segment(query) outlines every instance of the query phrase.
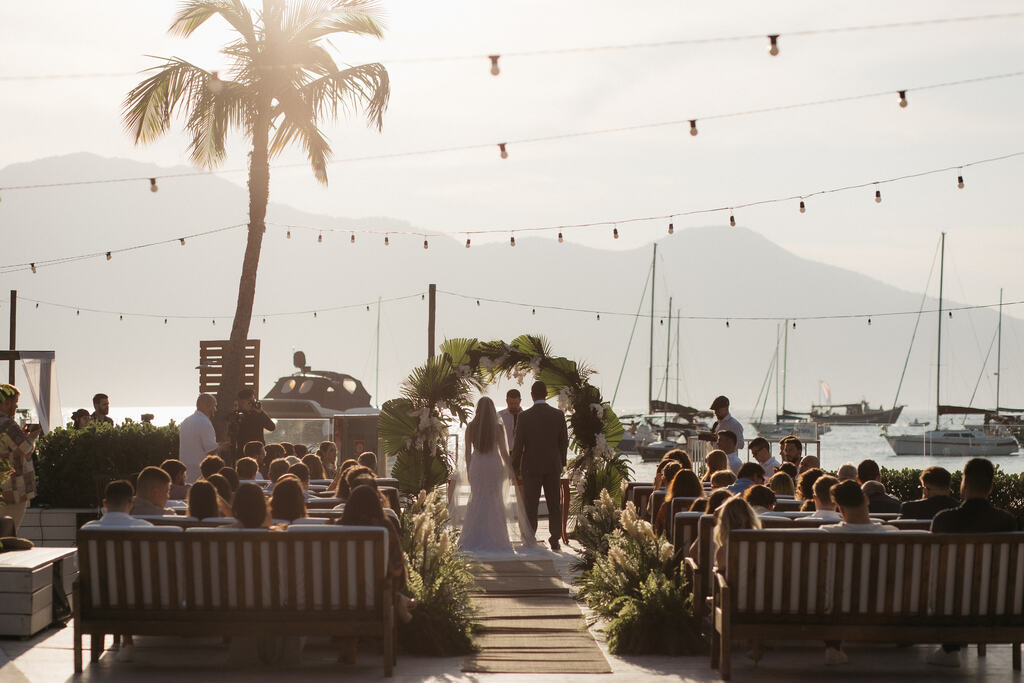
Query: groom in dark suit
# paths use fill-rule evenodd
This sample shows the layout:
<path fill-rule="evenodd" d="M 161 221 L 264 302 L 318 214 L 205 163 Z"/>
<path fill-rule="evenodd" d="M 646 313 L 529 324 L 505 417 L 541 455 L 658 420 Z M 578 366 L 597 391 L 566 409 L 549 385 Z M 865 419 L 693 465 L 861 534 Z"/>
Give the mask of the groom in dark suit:
<path fill-rule="evenodd" d="M 543 488 L 548 511 L 550 538 L 549 543 L 552 550 L 559 551 L 561 511 L 560 490 L 561 474 L 566 464 L 568 445 L 568 436 L 565 416 L 560 410 L 546 404 L 547 388 L 544 382 L 538 381 L 531 386 L 531 395 L 534 405 L 520 414 L 516 423 L 511 459 L 513 468 L 522 482 L 524 504 L 531 528 L 536 533 L 540 493 Z"/>

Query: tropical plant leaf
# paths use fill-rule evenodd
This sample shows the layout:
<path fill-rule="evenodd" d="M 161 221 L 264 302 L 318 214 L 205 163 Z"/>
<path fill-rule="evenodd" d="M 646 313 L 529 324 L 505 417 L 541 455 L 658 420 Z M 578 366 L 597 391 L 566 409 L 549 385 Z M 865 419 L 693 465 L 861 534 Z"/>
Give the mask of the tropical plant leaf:
<path fill-rule="evenodd" d="M 406 442 L 416 435 L 418 420 L 412 413 L 415 409 L 411 401 L 405 398 L 388 400 L 382 405 L 377 424 L 382 450 L 385 455 L 394 456 L 406 450 Z"/>

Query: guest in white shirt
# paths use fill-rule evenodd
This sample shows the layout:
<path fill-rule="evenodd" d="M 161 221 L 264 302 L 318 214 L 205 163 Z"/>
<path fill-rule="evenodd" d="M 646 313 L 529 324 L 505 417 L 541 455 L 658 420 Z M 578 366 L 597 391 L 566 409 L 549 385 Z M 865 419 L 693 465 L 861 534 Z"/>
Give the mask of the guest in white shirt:
<path fill-rule="evenodd" d="M 103 501 L 104 513 L 100 519 L 85 523 L 82 528 L 104 528 L 108 529 L 142 527 L 148 527 L 153 526 L 150 522 L 130 516 L 129 512 L 133 505 L 134 490 L 130 482 L 123 480 L 116 480 L 108 483 L 105 489 Z"/>
<path fill-rule="evenodd" d="M 810 519 L 820 519 L 829 521 L 840 522 L 843 518 L 831 496 L 831 488 L 839 483 L 838 479 L 830 475 L 822 475 L 814 482 L 813 491 L 813 499 L 815 506 L 815 511 L 806 517 Z"/>
<path fill-rule="evenodd" d="M 847 481 L 831 486 L 830 494 L 835 504 L 839 507 L 843 521 L 837 524 L 821 526 L 822 530 L 833 532 L 876 532 L 897 531 L 895 526 L 876 523 L 870 519 L 867 499 L 857 482 Z"/>
<path fill-rule="evenodd" d="M 512 388 L 506 394 L 506 408 L 499 411 L 498 415 L 504 427 L 506 435 L 506 443 L 510 445 L 514 443 L 514 436 L 517 420 L 522 411 L 521 404 L 521 395 L 518 389 Z"/>
<path fill-rule="evenodd" d="M 213 455 L 229 444 L 226 442 L 218 443 L 212 421 L 217 405 L 215 397 L 209 394 L 201 394 L 197 399 L 195 412 L 183 420 L 179 428 L 179 459 L 187 468 L 187 483 L 193 483 L 200 477 L 200 464 L 207 455 Z"/>
<path fill-rule="evenodd" d="M 750 452 L 753 458 L 763 467 L 766 479 L 770 479 L 774 474 L 781 463 L 771 455 L 770 443 L 762 437 L 757 437 L 750 442 L 749 447 Z"/>
<path fill-rule="evenodd" d="M 165 507 L 169 499 L 169 494 L 171 483 L 170 475 L 158 467 L 148 466 L 141 471 L 137 480 L 137 494 L 134 499 L 131 508 L 131 515 L 175 515 L 175 510 Z"/>
<path fill-rule="evenodd" d="M 733 432 L 729 430 L 719 430 L 716 434 L 718 448 L 726 453 L 730 470 L 734 473 L 738 475 L 739 470 L 743 463 L 738 454 L 737 439 L 737 435 Z"/>
<path fill-rule="evenodd" d="M 715 414 L 717 421 L 712 426 L 712 431 L 717 433 L 722 430 L 732 431 L 736 437 L 736 448 L 741 450 L 744 446 L 743 429 L 739 421 L 732 417 L 729 411 L 730 403 L 729 399 L 725 396 L 717 396 L 709 407 Z"/>

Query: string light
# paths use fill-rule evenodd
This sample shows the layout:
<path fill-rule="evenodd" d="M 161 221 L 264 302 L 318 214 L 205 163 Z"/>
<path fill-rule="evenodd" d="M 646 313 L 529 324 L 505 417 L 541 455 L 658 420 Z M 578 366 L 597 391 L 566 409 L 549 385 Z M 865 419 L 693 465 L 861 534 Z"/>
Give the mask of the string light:
<path fill-rule="evenodd" d="M 318 316 L 318 315 L 317 311 L 314 311 L 313 313 L 313 317 L 315 320 Z"/>
<path fill-rule="evenodd" d="M 729 219 L 730 227 L 734 227 L 736 226 L 736 222 L 734 214 L 733 214 L 730 209 L 730 214 Z"/>
<path fill-rule="evenodd" d="M 154 193 L 158 192 L 158 186 L 156 177 L 149 178 L 150 188 L 150 192 Z"/>
<path fill-rule="evenodd" d="M 964 189 L 965 184 L 964 181 L 963 176 L 964 175 L 960 174 L 957 177 L 957 185 L 958 189 Z"/>
<path fill-rule="evenodd" d="M 500 55 L 489 55 L 490 65 L 490 72 L 492 76 L 498 76 L 500 73 L 499 61 Z"/>
<path fill-rule="evenodd" d="M 779 36 L 778 34 L 769 34 L 768 37 L 770 42 L 769 53 L 773 57 L 779 54 L 778 40 Z"/>
<path fill-rule="evenodd" d="M 179 241 L 181 246 L 185 246 L 186 242 L 185 238 L 183 237 L 179 239 Z"/>
<path fill-rule="evenodd" d="M 515 247 L 516 245 L 515 237 L 514 234 L 510 236 L 510 245 L 511 247 Z"/>
<path fill-rule="evenodd" d="M 112 259 L 112 253 L 109 251 L 107 251 L 105 255 L 107 261 L 113 260 Z"/>
<path fill-rule="evenodd" d="M 291 230 L 287 230 L 286 235 L 286 239 L 291 239 Z"/>
<path fill-rule="evenodd" d="M 950 311 L 948 313 L 948 318 L 951 319 L 952 319 L 953 315 L 953 313 L 954 312 Z"/>
<path fill-rule="evenodd" d="M 168 319 L 166 318 L 164 318 L 163 322 L 166 326 L 168 323 Z"/>
<path fill-rule="evenodd" d="M 698 136 L 698 131 L 695 118 L 694 120 L 689 120 L 690 130 L 690 136 Z"/>
<path fill-rule="evenodd" d="M 507 143 L 502 142 L 498 145 L 500 153 L 500 159 L 508 159 L 508 153 L 506 147 Z"/>
<path fill-rule="evenodd" d="M 534 307 L 531 312 L 532 312 L 532 315 L 536 315 L 536 310 Z"/>
<path fill-rule="evenodd" d="M 730 328 L 730 321 L 728 320 L 726 320 L 725 325 L 727 329 Z"/>
<path fill-rule="evenodd" d="M 806 208 L 804 200 L 801 199 L 799 203 L 799 212 L 803 214 L 804 213 L 806 212 Z"/>
<path fill-rule="evenodd" d="M 427 239 L 425 237 L 423 244 L 424 251 L 425 249 L 426 251 L 429 247 L 429 243 Z"/>
<path fill-rule="evenodd" d="M 267 323 L 267 320 L 264 316 L 262 319 L 262 323 L 265 324 Z"/>
<path fill-rule="evenodd" d="M 563 243 L 564 241 L 563 234 L 564 233 L 560 232 L 558 234 L 557 240 L 558 238 L 558 243 Z"/>
<path fill-rule="evenodd" d="M 471 238 L 467 237 L 466 239 L 465 248 L 469 249 L 471 246 Z"/>
<path fill-rule="evenodd" d="M 30 265 L 31 271 L 34 275 L 35 274 L 37 273 L 37 269 L 35 263 L 31 263 Z"/>
<path fill-rule="evenodd" d="M 119 320 L 122 321 L 123 321 L 124 317 L 123 314 L 121 315 L 119 315 Z M 36 305 L 36 308 L 38 308 L 38 302 Z"/>
<path fill-rule="evenodd" d="M 351 234 L 350 241 L 353 245 L 356 241 L 356 237 L 354 232 Z"/>
<path fill-rule="evenodd" d="M 476 300 L 476 304 L 479 308 L 481 305 L 481 303 L 479 299 Z"/>
<path fill-rule="evenodd" d="M 76 310 L 76 316 L 80 316 L 80 310 Z"/>
<path fill-rule="evenodd" d="M 614 239 L 618 239 L 619 237 L 619 232 L 616 226 L 614 229 L 613 227 L 613 237 Z"/>
<path fill-rule="evenodd" d="M 795 319 L 792 323 L 792 329 L 796 330 L 796 322 Z"/>
<path fill-rule="evenodd" d="M 872 325 L 872 319 L 869 317 L 867 320 L 868 327 Z"/>
<path fill-rule="evenodd" d="M 668 226 L 668 234 L 670 235 L 674 234 L 674 225 L 671 221 Z"/>
<path fill-rule="evenodd" d="M 39 307 L 39 305 L 38 301 L 35 305 L 35 308 L 38 309 Z M 123 315 L 122 318 L 123 320 Z"/>
<path fill-rule="evenodd" d="M 659 325 L 662 326 L 664 325 L 664 319 L 659 319 Z"/>
<path fill-rule="evenodd" d="M 216 320 L 212 318 L 211 323 L 214 327 L 216 324 Z M 166 323 L 166 318 L 165 321 Z"/>
<path fill-rule="evenodd" d="M 322 243 L 323 241 L 323 236 L 322 232 L 318 235 L 317 242 L 318 243 Z"/>
<path fill-rule="evenodd" d="M 600 321 L 600 313 L 596 314 L 596 320 L 599 321 Z"/>
<path fill-rule="evenodd" d="M 388 235 L 385 235 L 384 240 L 384 244 L 386 247 L 390 244 Z"/>
<path fill-rule="evenodd" d="M 370 306 L 368 303 L 366 306 L 366 311 L 369 312 L 370 310 Z"/>
<path fill-rule="evenodd" d="M 875 193 L 874 198 L 875 203 L 881 203 L 882 201 L 882 196 L 880 190 L 880 189 L 876 189 Z M 877 188 L 877 184 L 876 187 Z"/>
<path fill-rule="evenodd" d="M 906 108 L 908 104 L 906 94 L 906 90 L 900 90 L 898 92 L 899 100 L 899 104 L 898 102 L 900 108 Z"/>

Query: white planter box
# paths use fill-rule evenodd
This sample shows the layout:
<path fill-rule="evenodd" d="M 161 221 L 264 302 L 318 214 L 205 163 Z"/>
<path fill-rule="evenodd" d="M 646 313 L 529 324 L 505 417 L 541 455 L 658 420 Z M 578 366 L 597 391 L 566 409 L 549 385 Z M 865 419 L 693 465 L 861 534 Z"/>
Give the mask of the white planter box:
<path fill-rule="evenodd" d="M 0 636 L 31 636 L 49 625 L 52 620 L 53 581 L 59 581 L 65 595 L 70 597 L 71 589 L 77 574 L 77 550 L 72 547 L 60 548 L 35 548 L 25 551 L 14 551 L 0 554 Z M 56 563 L 59 559 L 61 563 L 61 576 L 55 576 Z"/>
<path fill-rule="evenodd" d="M 18 532 L 21 537 L 31 540 L 36 546 L 45 547 L 67 547 L 75 545 L 76 536 L 78 525 L 78 516 L 84 513 L 95 514 L 96 510 L 92 508 L 29 508 L 21 525 Z"/>

